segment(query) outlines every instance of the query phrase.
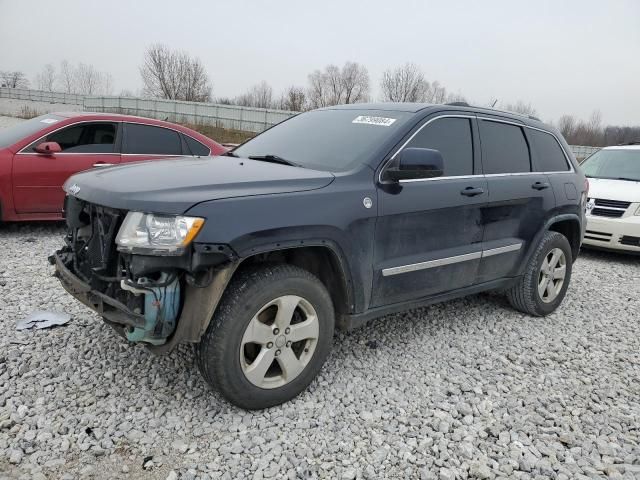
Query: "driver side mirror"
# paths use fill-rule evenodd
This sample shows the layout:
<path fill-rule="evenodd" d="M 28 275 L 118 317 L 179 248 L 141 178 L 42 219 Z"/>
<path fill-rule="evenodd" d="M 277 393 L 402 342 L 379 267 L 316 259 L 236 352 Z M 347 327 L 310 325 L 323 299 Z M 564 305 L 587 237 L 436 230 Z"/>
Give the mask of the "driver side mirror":
<path fill-rule="evenodd" d="M 40 154 L 51 155 L 58 153 L 62 151 L 61 146 L 56 142 L 42 142 L 35 147 L 35 152 Z"/>
<path fill-rule="evenodd" d="M 394 181 L 417 179 L 422 179 L 438 177 L 443 175 L 444 169 L 443 165 L 444 161 L 440 151 L 426 148 L 405 148 L 399 154 L 397 165 L 386 170 L 386 177 Z"/>

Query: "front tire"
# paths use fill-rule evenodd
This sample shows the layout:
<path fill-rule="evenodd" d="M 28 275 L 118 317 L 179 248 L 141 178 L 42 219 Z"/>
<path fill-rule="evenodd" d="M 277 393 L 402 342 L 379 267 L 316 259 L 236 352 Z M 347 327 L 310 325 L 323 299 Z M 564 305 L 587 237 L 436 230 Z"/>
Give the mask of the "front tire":
<path fill-rule="evenodd" d="M 335 320 L 332 300 L 324 285 L 308 271 L 291 265 L 273 265 L 250 268 L 239 272 L 229 285 L 197 349 L 198 366 L 206 381 L 232 403 L 245 409 L 262 409 L 288 401 L 303 391 L 319 372 L 331 349 Z"/>
<path fill-rule="evenodd" d="M 524 273 L 516 285 L 507 291 L 507 297 L 514 308 L 524 313 L 535 316 L 545 316 L 556 310 L 563 300 L 570 282 L 573 262 L 571 247 L 566 237 L 558 232 L 548 231 L 544 235 L 536 250 L 529 260 Z"/>

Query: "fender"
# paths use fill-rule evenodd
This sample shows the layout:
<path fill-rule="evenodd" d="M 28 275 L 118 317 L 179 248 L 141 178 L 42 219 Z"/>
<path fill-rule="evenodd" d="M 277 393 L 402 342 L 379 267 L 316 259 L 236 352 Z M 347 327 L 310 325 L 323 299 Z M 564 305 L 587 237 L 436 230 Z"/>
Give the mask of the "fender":
<path fill-rule="evenodd" d="M 237 255 L 240 257 L 240 264 L 257 255 L 289 251 L 311 247 L 322 248 L 326 249 L 334 256 L 337 261 L 343 281 L 345 286 L 347 305 L 348 310 L 352 312 L 357 308 L 358 300 L 358 296 L 352 272 L 343 249 L 337 241 L 327 238 L 309 238 L 305 237 L 304 239 L 273 241 L 258 245 L 252 245 L 240 250 Z M 362 281 L 357 284 L 362 286 Z"/>

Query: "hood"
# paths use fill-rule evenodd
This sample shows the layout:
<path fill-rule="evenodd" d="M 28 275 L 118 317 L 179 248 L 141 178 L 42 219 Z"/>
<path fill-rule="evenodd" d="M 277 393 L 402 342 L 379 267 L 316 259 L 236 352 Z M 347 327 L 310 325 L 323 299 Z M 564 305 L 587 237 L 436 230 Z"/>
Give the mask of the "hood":
<path fill-rule="evenodd" d="M 183 213 L 195 204 L 205 201 L 237 197 L 297 192 L 322 188 L 330 184 L 334 178 L 332 173 L 242 158 L 224 157 L 208 157 L 198 158 L 186 157 L 177 159 L 141 162 L 85 171 L 72 176 L 65 182 L 64 189 L 69 194 L 86 201 L 108 207 L 120 209 L 172 214 Z"/>
<path fill-rule="evenodd" d="M 597 178 L 589 177 L 589 198 L 595 198 L 613 200 L 623 201 L 635 203 L 640 202 L 640 182 Z"/>

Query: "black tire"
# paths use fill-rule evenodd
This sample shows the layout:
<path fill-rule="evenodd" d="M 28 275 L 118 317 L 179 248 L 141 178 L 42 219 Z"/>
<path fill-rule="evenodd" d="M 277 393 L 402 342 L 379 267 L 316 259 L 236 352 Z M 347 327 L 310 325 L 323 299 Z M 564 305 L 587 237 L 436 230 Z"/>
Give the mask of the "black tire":
<path fill-rule="evenodd" d="M 545 316 L 554 312 L 564 299 L 571 277 L 573 259 L 570 245 L 566 237 L 558 232 L 548 231 L 544 235 L 534 253 L 530 258 L 524 273 L 518 282 L 506 292 L 508 300 L 515 309 L 533 316 Z M 556 248 L 562 250 L 566 259 L 566 272 L 562 286 L 554 300 L 549 302 L 544 302 L 538 290 L 538 283 L 540 279 L 542 265 L 546 257 Z"/>
<path fill-rule="evenodd" d="M 328 291 L 317 278 L 306 270 L 290 265 L 267 265 L 245 269 L 238 272 L 231 281 L 206 331 L 196 349 L 197 362 L 204 379 L 230 402 L 244 409 L 262 409 L 277 405 L 292 399 L 304 390 L 320 371 L 331 349 L 335 322 L 334 307 Z M 313 352 L 301 372 L 286 384 L 273 388 L 260 388 L 249 381 L 245 375 L 241 361 L 241 347 L 245 331 L 255 315 L 266 305 L 278 298 L 287 295 L 299 296 L 312 306 L 317 316 L 319 329 Z"/>

